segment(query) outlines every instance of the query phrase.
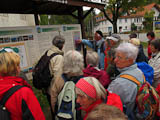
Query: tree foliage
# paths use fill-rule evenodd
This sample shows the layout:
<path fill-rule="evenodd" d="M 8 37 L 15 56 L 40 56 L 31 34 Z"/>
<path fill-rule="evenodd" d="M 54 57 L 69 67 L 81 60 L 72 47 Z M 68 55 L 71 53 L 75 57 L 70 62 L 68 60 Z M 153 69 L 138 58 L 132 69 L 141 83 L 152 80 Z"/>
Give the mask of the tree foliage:
<path fill-rule="evenodd" d="M 40 18 L 40 25 L 52 25 L 67 24 L 78 24 L 78 19 L 76 19 L 70 15 L 50 15 L 50 17 L 47 16 L 49 15 L 41 15 Z M 95 19 L 94 18 L 96 14 L 94 10 L 84 19 L 85 31 L 87 35 L 88 36 L 92 36 L 92 34 L 94 27 L 96 23 Z M 75 16 L 79 16 L 77 14 L 77 11 L 73 13 Z M 85 15 L 88 11 L 83 11 Z"/>
<path fill-rule="evenodd" d="M 133 23 L 131 25 L 131 29 L 132 31 L 136 31 L 137 30 L 137 26 Z"/>
<path fill-rule="evenodd" d="M 70 15 L 51 15 L 51 17 L 49 21 L 50 25 L 64 24 L 76 24 L 79 22 L 77 20 Z"/>
<path fill-rule="evenodd" d="M 48 25 L 48 15 L 40 15 L 40 25 Z"/>
<path fill-rule="evenodd" d="M 97 15 L 96 14 L 94 10 L 85 18 L 84 22 L 85 26 L 86 29 L 85 29 L 87 36 L 87 37 L 91 37 L 92 36 L 93 38 L 93 33 L 94 27 L 96 23 L 96 20 L 93 18 Z M 84 11 L 85 14 L 87 11 Z"/>
<path fill-rule="evenodd" d="M 145 21 L 143 22 L 145 30 L 150 31 L 153 29 L 153 21 L 155 12 L 153 11 L 149 11 L 151 12 L 146 12 L 144 16 Z"/>
<path fill-rule="evenodd" d="M 155 3 L 160 4 L 160 0 L 147 0 L 145 4 L 147 5 L 148 4 Z"/>
<path fill-rule="evenodd" d="M 120 16 L 125 14 L 129 14 L 131 10 L 135 9 L 133 8 L 138 8 L 138 11 L 144 4 L 145 2 L 146 4 L 146 0 L 108 0 L 108 4 L 107 2 L 106 7 L 104 13 L 104 14 L 107 20 L 110 21 L 113 26 L 114 32 L 115 33 L 117 33 L 117 21 Z"/>

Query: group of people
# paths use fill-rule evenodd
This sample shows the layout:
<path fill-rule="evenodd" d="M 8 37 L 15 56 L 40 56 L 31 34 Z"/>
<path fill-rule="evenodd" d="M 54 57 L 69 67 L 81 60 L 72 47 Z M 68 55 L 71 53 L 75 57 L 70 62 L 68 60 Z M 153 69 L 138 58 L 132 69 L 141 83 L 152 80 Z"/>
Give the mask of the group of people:
<path fill-rule="evenodd" d="M 95 36 L 95 43 L 85 39 L 77 41 L 80 44 L 84 44 L 94 49 L 91 51 L 87 52 L 86 59 L 87 66 L 88 67 L 84 68 L 84 59 L 83 55 L 79 52 L 75 50 L 70 50 L 64 54 L 62 49 L 65 43 L 65 38 L 62 36 L 55 36 L 52 41 L 52 47 L 48 51 L 47 55 L 50 56 L 54 53 L 59 53 L 59 54 L 50 59 L 49 67 L 50 73 L 54 76 L 46 93 L 48 101 L 50 104 L 52 115 L 52 120 L 58 119 L 57 116 L 58 111 L 57 104 L 58 100 L 58 96 L 62 90 L 67 80 L 64 77 L 71 81 L 75 84 L 76 102 L 76 118 L 73 119 L 82 120 L 128 120 L 126 119 L 134 120 L 134 118 L 132 117 L 136 102 L 137 89 L 137 85 L 131 81 L 120 76 L 127 75 L 125 74 L 132 76 L 138 80 L 139 82 L 144 83 L 145 79 L 142 71 L 138 67 L 136 62 L 145 62 L 149 64 L 154 70 L 153 86 L 157 87 L 160 81 L 160 41 L 159 39 L 151 40 L 150 38 L 149 46 L 148 50 L 151 50 L 151 57 L 146 57 L 139 39 L 136 38 L 136 34 L 131 34 L 128 42 L 121 42 L 121 37 L 115 34 L 104 38 L 101 31 L 96 31 Z M 25 119 L 30 120 L 34 119 L 39 120 L 44 120 L 45 118 L 37 99 L 34 94 L 30 85 L 26 81 L 19 77 L 20 71 L 20 58 L 18 54 L 11 48 L 4 48 L 0 50 L 0 92 L 0 99 L 3 97 L 4 93 L 12 87 L 16 85 L 26 86 L 15 92 L 6 103 L 6 107 L 11 114 L 11 118 L 14 120 L 21 120 Z M 150 37 L 152 32 L 147 34 L 148 39 Z"/>

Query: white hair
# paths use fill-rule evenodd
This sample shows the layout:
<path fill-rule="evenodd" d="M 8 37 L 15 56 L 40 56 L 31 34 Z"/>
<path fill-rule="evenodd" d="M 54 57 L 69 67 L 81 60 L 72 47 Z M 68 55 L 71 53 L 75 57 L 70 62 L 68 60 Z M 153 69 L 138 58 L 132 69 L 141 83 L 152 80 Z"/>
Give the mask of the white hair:
<path fill-rule="evenodd" d="M 84 68 L 83 56 L 79 52 L 74 50 L 71 50 L 67 52 L 64 56 L 64 62 L 63 73 L 68 74 L 80 75 L 83 74 L 83 71 L 82 71 Z"/>
<path fill-rule="evenodd" d="M 99 57 L 97 53 L 97 52 L 96 52 L 91 51 L 87 52 L 86 60 L 87 64 L 89 64 L 93 66 L 93 67 L 97 67 L 99 62 Z"/>
<path fill-rule="evenodd" d="M 130 41 L 130 43 L 135 44 L 133 45 L 139 46 L 140 44 L 140 40 L 136 38 L 132 38 Z"/>
<path fill-rule="evenodd" d="M 116 49 L 115 48 L 116 52 L 121 52 L 125 54 L 127 58 L 130 58 L 134 60 L 135 61 L 137 57 L 138 53 L 138 48 L 134 45 L 130 43 L 122 42 L 124 43 L 121 43 Z"/>
<path fill-rule="evenodd" d="M 96 90 L 96 100 L 99 99 L 105 100 L 104 99 L 106 98 L 106 94 L 107 94 L 105 89 L 102 85 L 96 78 L 92 77 L 84 77 L 83 79 L 89 83 L 93 86 L 94 86 L 94 87 Z M 85 92 L 80 89 L 76 87 L 76 93 L 77 93 L 83 96 L 88 96 L 86 97 L 91 98 L 86 94 L 85 93 Z"/>

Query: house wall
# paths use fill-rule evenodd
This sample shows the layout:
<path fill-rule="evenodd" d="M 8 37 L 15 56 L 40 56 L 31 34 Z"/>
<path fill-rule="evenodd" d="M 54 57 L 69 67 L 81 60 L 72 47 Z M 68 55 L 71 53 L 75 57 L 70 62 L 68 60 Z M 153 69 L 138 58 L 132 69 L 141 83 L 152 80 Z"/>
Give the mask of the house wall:
<path fill-rule="evenodd" d="M 30 15 L 18 14 L 0 14 L 0 27 L 8 27 L 23 26 L 35 26 L 34 15 Z"/>
<path fill-rule="evenodd" d="M 126 17 L 128 18 L 119 18 L 117 21 L 117 29 L 118 33 L 131 31 L 131 24 L 134 23 L 137 27 L 137 29 L 141 29 L 145 26 L 143 26 L 144 17 L 137 17 L 139 16 L 132 18 Z M 113 27 L 112 25 L 109 21 L 104 19 L 104 20 L 96 23 L 98 24 L 94 29 L 94 33 L 96 30 L 100 30 L 104 33 L 109 33 L 111 31 L 113 34 Z M 157 19 L 160 13 L 159 12 L 154 6 L 153 8 L 151 9 L 155 11 L 154 18 L 154 20 L 158 20 Z M 99 19 L 99 20 L 103 18 L 104 17 L 101 17 L 97 19 Z"/>

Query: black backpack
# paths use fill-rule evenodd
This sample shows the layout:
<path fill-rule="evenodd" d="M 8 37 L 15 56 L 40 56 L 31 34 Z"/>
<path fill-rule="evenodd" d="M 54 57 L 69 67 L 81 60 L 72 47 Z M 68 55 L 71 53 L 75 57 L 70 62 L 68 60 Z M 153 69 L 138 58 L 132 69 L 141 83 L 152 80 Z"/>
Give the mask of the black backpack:
<path fill-rule="evenodd" d="M 54 53 L 50 56 L 47 56 L 47 52 L 49 51 L 46 51 L 44 55 L 43 55 L 35 66 L 32 73 L 33 80 L 33 84 L 35 88 L 40 89 L 44 88 L 46 90 L 50 85 L 50 83 L 52 79 L 54 76 L 53 77 L 50 73 L 49 67 L 50 59 L 55 56 L 60 54 L 58 53 Z"/>
<path fill-rule="evenodd" d="M 25 86 L 16 85 L 18 86 L 15 86 L 9 89 L 4 95 L 0 102 L 0 120 L 11 120 L 10 116 L 10 112 L 6 109 L 5 104 L 9 98 L 11 96 L 18 90 L 23 87 Z"/>

